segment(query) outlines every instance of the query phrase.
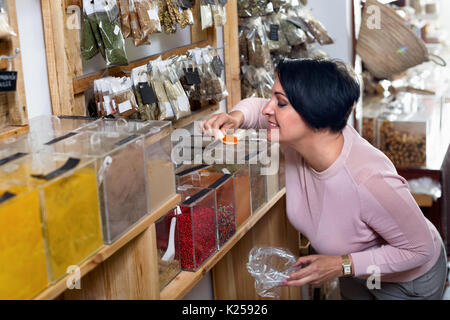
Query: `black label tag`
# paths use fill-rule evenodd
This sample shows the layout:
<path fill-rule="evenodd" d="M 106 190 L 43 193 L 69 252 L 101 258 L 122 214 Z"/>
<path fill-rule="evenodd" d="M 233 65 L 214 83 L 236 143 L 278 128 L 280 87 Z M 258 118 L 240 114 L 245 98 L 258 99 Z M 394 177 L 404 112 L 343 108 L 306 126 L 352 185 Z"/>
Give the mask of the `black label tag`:
<path fill-rule="evenodd" d="M 17 81 L 17 72 L 13 71 L 0 71 L 0 92 L 9 92 L 16 91 Z"/>
<path fill-rule="evenodd" d="M 201 81 L 198 69 L 188 68 L 189 69 L 183 68 L 187 84 L 189 85 L 193 85 L 200 84 L 201 82 Z"/>
<path fill-rule="evenodd" d="M 221 6 L 225 6 L 226 5 L 228 0 L 218 0 L 218 1 Z"/>
<path fill-rule="evenodd" d="M 2 166 L 10 162 L 23 157 L 27 155 L 26 153 L 17 153 L 3 159 L 0 159 L 0 166 Z"/>
<path fill-rule="evenodd" d="M 60 168 L 46 175 L 30 175 L 34 178 L 40 179 L 43 180 L 51 180 L 73 169 L 80 163 L 80 159 L 73 158 L 69 158 L 65 164 Z"/>
<path fill-rule="evenodd" d="M 46 143 L 44 144 L 48 146 L 49 146 L 57 143 L 64 140 L 69 138 L 78 134 L 79 133 L 73 132 L 68 134 L 67 134 L 60 137 L 54 139 Z"/>
<path fill-rule="evenodd" d="M 155 93 L 151 85 L 150 85 L 147 83 L 143 82 L 138 84 L 138 88 L 142 98 L 142 103 L 145 105 L 150 105 L 157 102 L 157 98 Z"/>
<path fill-rule="evenodd" d="M 219 77 L 221 77 L 222 73 L 224 69 L 224 64 L 219 56 L 214 56 L 213 61 L 212 59 L 212 64 L 215 74 Z"/>
<path fill-rule="evenodd" d="M 133 140 L 138 137 L 140 136 L 136 134 L 134 135 L 132 135 L 116 143 L 117 146 L 121 146 Z"/>
<path fill-rule="evenodd" d="M 10 199 L 15 197 L 16 195 L 12 193 L 8 192 L 5 192 L 0 198 L 0 203 L 2 203 Z"/>
<path fill-rule="evenodd" d="M 215 0 L 205 0 L 206 4 L 215 5 Z"/>
<path fill-rule="evenodd" d="M 181 8 L 185 9 L 189 9 L 193 8 L 194 2 L 196 1 L 188 0 L 179 0 L 179 4 Z"/>
<path fill-rule="evenodd" d="M 278 36 L 279 29 L 279 25 L 275 24 L 271 24 L 270 26 L 270 30 L 269 39 L 273 41 L 279 41 L 279 34 Z"/>

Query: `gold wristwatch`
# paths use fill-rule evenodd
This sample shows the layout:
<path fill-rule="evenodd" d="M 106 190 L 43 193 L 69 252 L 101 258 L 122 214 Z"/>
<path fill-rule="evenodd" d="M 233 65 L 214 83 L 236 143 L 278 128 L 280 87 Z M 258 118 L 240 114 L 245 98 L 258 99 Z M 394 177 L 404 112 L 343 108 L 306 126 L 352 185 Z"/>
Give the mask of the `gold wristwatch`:
<path fill-rule="evenodd" d="M 342 260 L 343 276 L 346 277 L 351 277 L 353 274 L 352 269 L 352 265 L 349 255 L 343 255 L 341 256 Z"/>

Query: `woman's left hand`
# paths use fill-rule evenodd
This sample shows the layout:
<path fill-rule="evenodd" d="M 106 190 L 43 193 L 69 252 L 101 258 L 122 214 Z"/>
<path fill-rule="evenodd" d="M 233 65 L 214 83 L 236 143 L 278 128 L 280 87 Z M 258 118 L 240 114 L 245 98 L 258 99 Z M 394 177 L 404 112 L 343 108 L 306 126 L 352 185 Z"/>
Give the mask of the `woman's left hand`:
<path fill-rule="evenodd" d="M 285 281 L 280 286 L 302 286 L 307 284 L 311 284 L 315 286 L 319 286 L 327 281 L 343 276 L 342 265 L 342 260 L 341 256 L 313 255 L 300 257 L 293 266 L 307 265 L 309 266 L 303 268 L 296 272 L 291 273 Z"/>

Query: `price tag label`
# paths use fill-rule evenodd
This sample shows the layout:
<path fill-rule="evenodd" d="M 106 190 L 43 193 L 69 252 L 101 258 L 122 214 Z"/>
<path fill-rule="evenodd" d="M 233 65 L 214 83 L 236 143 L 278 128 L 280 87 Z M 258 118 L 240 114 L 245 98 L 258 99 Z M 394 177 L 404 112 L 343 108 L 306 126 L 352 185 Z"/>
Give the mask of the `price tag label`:
<path fill-rule="evenodd" d="M 199 69 L 189 68 L 188 69 L 184 68 L 184 72 L 187 84 L 189 85 L 193 85 L 200 84 L 201 82 L 200 76 L 198 70 Z"/>
<path fill-rule="evenodd" d="M 17 72 L 15 71 L 0 71 L 0 92 L 9 92 L 16 91 L 17 83 Z"/>
<path fill-rule="evenodd" d="M 269 39 L 273 41 L 279 41 L 279 36 L 278 31 L 279 33 L 279 25 L 275 24 L 271 24 L 270 27 Z"/>
<path fill-rule="evenodd" d="M 152 86 L 147 83 L 139 83 L 138 86 L 139 91 L 141 95 L 143 104 L 146 105 L 150 105 L 157 102 L 157 98 Z"/>
<path fill-rule="evenodd" d="M 218 77 L 221 77 L 222 73 L 224 69 L 224 64 L 220 58 L 219 56 L 214 56 L 213 60 L 212 61 L 213 68 L 215 73 Z"/>

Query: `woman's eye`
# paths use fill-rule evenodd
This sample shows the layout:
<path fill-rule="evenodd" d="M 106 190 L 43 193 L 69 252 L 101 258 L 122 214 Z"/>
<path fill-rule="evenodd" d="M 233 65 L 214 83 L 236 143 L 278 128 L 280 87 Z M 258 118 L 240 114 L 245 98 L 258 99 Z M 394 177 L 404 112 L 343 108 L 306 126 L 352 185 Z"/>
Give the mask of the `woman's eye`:
<path fill-rule="evenodd" d="M 284 107 L 288 105 L 283 103 L 282 103 L 278 103 L 279 108 L 280 107 Z"/>

